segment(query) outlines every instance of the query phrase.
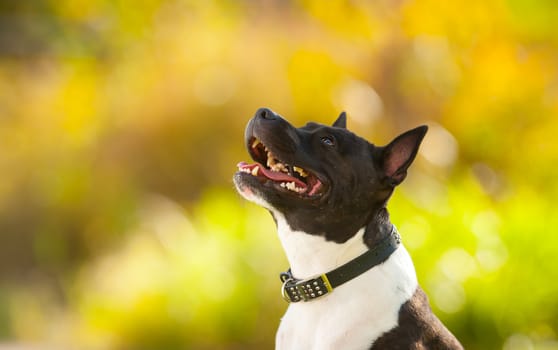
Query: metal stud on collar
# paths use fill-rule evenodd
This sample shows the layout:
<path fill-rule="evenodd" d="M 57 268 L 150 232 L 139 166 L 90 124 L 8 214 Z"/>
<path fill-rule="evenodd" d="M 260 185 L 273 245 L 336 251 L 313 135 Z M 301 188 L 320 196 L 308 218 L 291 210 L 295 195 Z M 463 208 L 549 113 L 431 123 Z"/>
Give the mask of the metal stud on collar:
<path fill-rule="evenodd" d="M 286 289 L 288 288 L 287 285 L 290 282 L 294 282 L 294 279 L 290 278 L 283 282 L 281 289 L 281 294 L 284 300 L 290 303 L 292 301 L 289 294 Z M 292 290 L 293 287 L 288 287 Z"/>

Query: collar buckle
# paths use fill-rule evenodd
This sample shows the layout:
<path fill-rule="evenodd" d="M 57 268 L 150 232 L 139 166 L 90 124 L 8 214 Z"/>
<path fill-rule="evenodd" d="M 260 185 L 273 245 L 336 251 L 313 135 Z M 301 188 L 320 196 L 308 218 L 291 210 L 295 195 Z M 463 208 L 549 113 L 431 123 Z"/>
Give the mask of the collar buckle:
<path fill-rule="evenodd" d="M 287 291 L 287 288 L 292 288 L 287 286 L 288 284 L 292 284 L 294 281 L 294 279 L 292 278 L 287 278 L 283 283 L 281 289 L 281 295 L 284 300 L 290 303 L 293 302 L 294 302 L 291 298 L 291 293 L 290 295 Z"/>

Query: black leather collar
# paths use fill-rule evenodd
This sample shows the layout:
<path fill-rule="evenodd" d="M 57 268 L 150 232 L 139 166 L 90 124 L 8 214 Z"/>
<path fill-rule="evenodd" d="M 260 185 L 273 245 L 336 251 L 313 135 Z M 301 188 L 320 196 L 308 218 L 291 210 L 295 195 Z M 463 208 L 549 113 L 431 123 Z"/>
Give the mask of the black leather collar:
<path fill-rule="evenodd" d="M 285 300 L 289 302 L 309 301 L 323 296 L 333 291 L 333 289 L 343 284 L 367 271 L 373 267 L 383 263 L 398 247 L 401 241 L 400 237 L 394 225 L 391 234 L 374 247 L 361 255 L 343 265 L 327 273 L 321 275 L 317 277 L 305 280 L 299 280 L 294 278 L 290 269 L 280 274 L 280 278 L 283 283 L 281 290 L 282 295 Z"/>

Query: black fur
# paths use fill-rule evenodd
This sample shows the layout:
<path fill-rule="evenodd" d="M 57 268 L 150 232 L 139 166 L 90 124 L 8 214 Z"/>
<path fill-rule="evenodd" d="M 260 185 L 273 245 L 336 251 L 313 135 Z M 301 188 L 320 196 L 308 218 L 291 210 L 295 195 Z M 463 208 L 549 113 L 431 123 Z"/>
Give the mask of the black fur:
<path fill-rule="evenodd" d="M 431 311 L 427 297 L 420 287 L 418 287 L 413 297 L 402 306 L 399 312 L 398 327 L 395 328 L 384 334 L 372 344 L 371 350 L 382 350 L 386 349 L 395 350 L 420 350 L 424 349 L 435 350 L 462 349 L 461 345 L 457 340 Z"/>

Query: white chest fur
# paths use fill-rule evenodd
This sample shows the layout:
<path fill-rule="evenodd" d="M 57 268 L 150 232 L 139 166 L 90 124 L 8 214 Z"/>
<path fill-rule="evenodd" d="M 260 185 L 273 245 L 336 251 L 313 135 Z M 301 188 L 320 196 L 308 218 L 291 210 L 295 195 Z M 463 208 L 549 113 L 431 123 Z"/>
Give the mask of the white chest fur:
<path fill-rule="evenodd" d="M 308 302 L 291 303 L 282 320 L 276 339 L 276 349 L 368 349 L 379 336 L 397 326 L 399 309 L 414 293 L 417 287 L 416 275 L 412 261 L 405 248 L 401 245 L 386 261 L 352 280 L 338 287 L 331 293 L 321 298 Z M 364 229 L 360 230 L 354 237 L 342 244 L 327 241 L 323 238 L 291 230 L 282 216 L 276 213 L 279 235 L 295 278 L 300 279 L 307 279 L 329 271 L 351 260 L 368 249 L 363 242 Z"/>

